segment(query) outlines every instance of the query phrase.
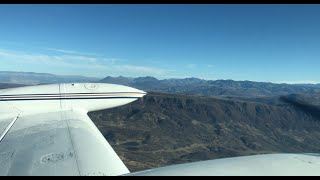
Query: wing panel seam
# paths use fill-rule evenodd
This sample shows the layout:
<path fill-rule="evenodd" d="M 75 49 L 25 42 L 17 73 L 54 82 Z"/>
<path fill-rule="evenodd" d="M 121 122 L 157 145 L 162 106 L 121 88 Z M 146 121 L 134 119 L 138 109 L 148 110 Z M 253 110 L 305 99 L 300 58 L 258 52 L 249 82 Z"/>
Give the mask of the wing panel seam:
<path fill-rule="evenodd" d="M 6 128 L 2 134 L 1 133 L 0 140 L 0 144 L 4 138 L 9 131 L 12 127 L 16 121 L 19 117 L 19 114 L 18 116 L 14 118 Z"/>

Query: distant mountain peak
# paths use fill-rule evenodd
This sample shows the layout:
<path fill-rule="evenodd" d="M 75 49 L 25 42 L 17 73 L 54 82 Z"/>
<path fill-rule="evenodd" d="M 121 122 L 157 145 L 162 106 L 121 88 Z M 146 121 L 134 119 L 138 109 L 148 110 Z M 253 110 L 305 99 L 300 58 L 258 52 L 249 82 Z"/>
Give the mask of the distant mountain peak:
<path fill-rule="evenodd" d="M 149 81 L 155 80 L 153 81 L 158 81 L 158 79 L 154 77 L 150 76 L 145 76 L 147 77 L 139 77 L 134 79 L 137 80 L 149 80 L 147 81 L 151 80 Z"/>
<path fill-rule="evenodd" d="M 204 80 L 199 78 L 194 77 L 190 77 L 188 78 L 183 78 L 185 79 L 189 79 L 196 80 L 194 79 L 199 80 Z"/>

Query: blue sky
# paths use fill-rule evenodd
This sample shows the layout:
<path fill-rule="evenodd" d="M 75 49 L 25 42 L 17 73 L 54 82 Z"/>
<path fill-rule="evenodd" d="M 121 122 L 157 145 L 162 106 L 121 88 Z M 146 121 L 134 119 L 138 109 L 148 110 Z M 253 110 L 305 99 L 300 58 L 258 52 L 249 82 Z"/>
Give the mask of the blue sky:
<path fill-rule="evenodd" d="M 320 82 L 320 5 L 0 5 L 0 71 L 25 71 L 40 72 L 69 75 L 80 75 L 97 77 L 114 76 L 128 76 L 132 77 L 147 76 L 153 76 L 160 79 L 194 77 L 205 79 L 225 79 L 296 83 L 307 82 L 311 83 Z"/>

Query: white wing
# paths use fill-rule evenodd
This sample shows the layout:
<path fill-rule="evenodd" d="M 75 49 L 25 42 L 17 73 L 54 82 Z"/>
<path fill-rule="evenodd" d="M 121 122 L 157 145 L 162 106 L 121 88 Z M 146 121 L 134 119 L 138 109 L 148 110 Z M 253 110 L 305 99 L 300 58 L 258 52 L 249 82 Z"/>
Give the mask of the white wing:
<path fill-rule="evenodd" d="M 269 154 L 265 155 L 258 155 L 229 158 L 190 163 L 159 168 L 128 174 L 126 175 L 133 176 L 320 176 L 320 154 Z"/>
<path fill-rule="evenodd" d="M 0 111 L 2 115 L 0 119 L 0 175 L 90 175 L 120 175 L 129 173 L 129 171 L 100 132 L 87 115 L 88 109 L 95 110 L 113 107 L 128 103 L 144 95 L 146 93 L 134 89 L 122 86 L 98 84 L 92 85 L 86 85 L 78 84 L 77 88 L 72 85 L 55 85 L 37 86 L 7 90 L 0 92 Z M 47 91 L 40 93 L 39 89 Z"/>
<path fill-rule="evenodd" d="M 56 112 L 25 116 L 18 117 L 10 130 L 0 144 L 0 175 L 118 175 L 128 173 L 128 170 L 89 118 L 85 113 L 70 111 Z"/>

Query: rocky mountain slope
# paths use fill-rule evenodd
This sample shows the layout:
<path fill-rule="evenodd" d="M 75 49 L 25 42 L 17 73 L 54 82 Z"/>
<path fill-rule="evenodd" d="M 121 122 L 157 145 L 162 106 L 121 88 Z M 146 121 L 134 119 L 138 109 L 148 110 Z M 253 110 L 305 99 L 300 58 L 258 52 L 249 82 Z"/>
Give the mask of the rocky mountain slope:
<path fill-rule="evenodd" d="M 227 157 L 255 154 L 285 152 L 299 153 L 314 152 L 320 152 L 320 118 L 319 114 L 320 108 L 315 104 L 303 101 L 297 106 L 298 100 L 290 96 L 282 96 L 275 102 L 271 104 L 259 102 L 226 99 L 217 97 L 208 97 L 190 96 L 162 93 L 150 93 L 142 99 L 122 107 L 91 113 L 89 115 L 129 168 L 134 171 L 174 164 Z"/>

